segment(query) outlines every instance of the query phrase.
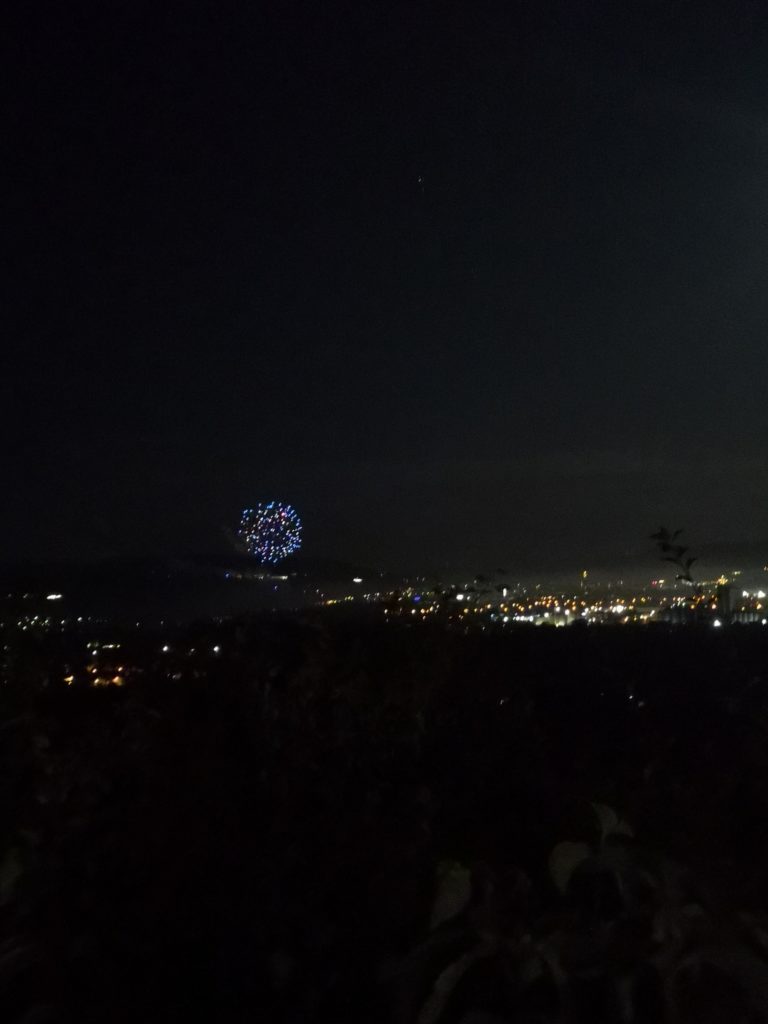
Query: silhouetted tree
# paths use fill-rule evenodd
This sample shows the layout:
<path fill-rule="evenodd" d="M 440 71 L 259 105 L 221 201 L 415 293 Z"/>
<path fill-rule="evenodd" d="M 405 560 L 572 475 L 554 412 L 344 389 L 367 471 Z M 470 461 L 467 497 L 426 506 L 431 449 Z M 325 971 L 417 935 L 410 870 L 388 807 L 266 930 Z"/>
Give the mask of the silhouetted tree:
<path fill-rule="evenodd" d="M 692 565 L 696 562 L 698 558 L 687 555 L 689 549 L 685 546 L 676 542 L 683 529 L 678 529 L 672 532 L 661 526 L 658 531 L 649 537 L 657 543 L 662 560 L 672 563 L 680 570 L 676 575 L 677 580 L 689 583 L 694 582 L 691 572 Z"/>

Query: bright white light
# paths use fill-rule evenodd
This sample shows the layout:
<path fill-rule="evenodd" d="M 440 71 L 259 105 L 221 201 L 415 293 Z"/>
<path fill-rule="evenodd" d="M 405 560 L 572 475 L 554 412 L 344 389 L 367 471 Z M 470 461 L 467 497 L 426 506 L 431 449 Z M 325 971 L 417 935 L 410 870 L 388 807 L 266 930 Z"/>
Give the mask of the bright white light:
<path fill-rule="evenodd" d="M 768 624 L 768 619 L 765 619 L 765 618 L 761 620 L 761 624 L 764 625 Z"/>
<path fill-rule="evenodd" d="M 217 654 L 219 653 L 221 649 L 219 645 L 216 645 L 212 647 L 213 653 Z"/>
<path fill-rule="evenodd" d="M 743 590 L 742 593 L 742 597 L 747 598 L 749 597 L 749 592 L 745 590 Z"/>
<path fill-rule="evenodd" d="M 360 577 L 354 577 L 353 580 L 354 583 L 358 584 L 363 582 L 363 579 Z"/>
<path fill-rule="evenodd" d="M 611 607 L 611 611 L 615 614 L 619 614 L 623 613 L 626 609 L 623 604 L 617 604 Z"/>
<path fill-rule="evenodd" d="M 756 595 L 758 599 L 763 599 L 766 597 L 766 593 L 764 591 L 760 590 L 759 590 Z"/>
<path fill-rule="evenodd" d="M 716 618 L 713 622 L 713 627 L 718 628 L 722 626 L 722 624 L 721 620 L 717 619 Z"/>
<path fill-rule="evenodd" d="M 164 653 L 168 653 L 170 650 L 170 646 L 168 645 L 164 645 L 162 648 L 162 652 Z"/>
<path fill-rule="evenodd" d="M 455 596 L 457 601 L 461 601 L 463 600 L 465 595 L 463 593 L 459 593 Z"/>
<path fill-rule="evenodd" d="M 63 595 L 59 593 L 52 593 L 47 595 L 46 599 L 50 601 L 61 600 Z"/>

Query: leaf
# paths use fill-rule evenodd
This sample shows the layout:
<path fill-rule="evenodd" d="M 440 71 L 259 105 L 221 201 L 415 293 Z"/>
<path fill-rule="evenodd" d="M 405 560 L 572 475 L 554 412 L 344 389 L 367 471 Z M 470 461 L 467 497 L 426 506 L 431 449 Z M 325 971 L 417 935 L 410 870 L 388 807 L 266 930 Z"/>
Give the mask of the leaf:
<path fill-rule="evenodd" d="M 472 894 L 472 878 L 470 870 L 457 862 L 442 862 L 438 867 L 438 877 L 437 890 L 431 913 L 430 928 L 434 929 L 444 922 L 460 914 L 469 904 Z"/>
<path fill-rule="evenodd" d="M 618 816 L 608 805 L 592 802 L 591 806 L 598 820 L 601 833 L 602 840 L 609 834 L 614 831 L 619 822 Z"/>
<path fill-rule="evenodd" d="M 564 841 L 557 844 L 553 849 L 549 858 L 549 869 L 553 882 L 562 893 L 566 892 L 571 877 L 577 866 L 590 857 L 590 848 L 586 843 L 580 842 Z"/>
<path fill-rule="evenodd" d="M 631 825 L 623 819 L 619 819 L 611 834 L 616 834 L 623 835 L 634 838 L 634 831 Z"/>
<path fill-rule="evenodd" d="M 591 806 L 598 820 L 601 832 L 601 840 L 604 841 L 608 836 L 615 835 L 623 835 L 634 838 L 634 832 L 630 824 L 623 819 L 620 819 L 613 809 L 607 805 L 592 802 Z"/>
<path fill-rule="evenodd" d="M 464 954 L 456 961 L 448 966 L 439 976 L 436 981 L 432 992 L 420 1011 L 417 1018 L 417 1024 L 433 1024 L 440 1019 L 454 990 L 468 970 L 478 961 L 489 957 L 496 949 L 496 943 L 486 939 Z"/>
<path fill-rule="evenodd" d="M 57 1015 L 54 1007 L 46 1004 L 41 1004 L 31 1008 L 23 1017 L 16 1019 L 16 1024 L 52 1024 L 57 1020 Z"/>

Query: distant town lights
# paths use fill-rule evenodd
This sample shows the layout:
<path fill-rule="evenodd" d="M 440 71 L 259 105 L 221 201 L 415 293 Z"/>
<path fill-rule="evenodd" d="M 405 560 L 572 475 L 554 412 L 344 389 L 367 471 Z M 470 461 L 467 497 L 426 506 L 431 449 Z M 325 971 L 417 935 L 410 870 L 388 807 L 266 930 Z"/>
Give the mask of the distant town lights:
<path fill-rule="evenodd" d="M 63 596 L 61 593 L 51 593 L 46 596 L 46 600 L 53 601 L 57 600 L 61 600 Z"/>

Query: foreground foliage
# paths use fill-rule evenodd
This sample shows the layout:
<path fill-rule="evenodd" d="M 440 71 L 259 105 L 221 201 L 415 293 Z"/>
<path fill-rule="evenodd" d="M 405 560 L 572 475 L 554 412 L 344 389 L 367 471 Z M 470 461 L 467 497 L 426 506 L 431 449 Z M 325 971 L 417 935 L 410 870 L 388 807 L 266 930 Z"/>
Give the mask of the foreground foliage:
<path fill-rule="evenodd" d="M 524 631 L 511 636 L 462 637 L 437 631 L 291 619 L 232 625 L 224 661 L 172 680 L 150 666 L 141 680 L 117 689 L 6 689 L 2 696 L 2 844 L 0 856 L 0 999 L 8 1021 L 251 1020 L 259 1013 L 271 1021 L 513 1022 L 768 1020 L 766 845 L 768 682 L 765 639 L 760 631 L 709 633 L 652 631 Z"/>

